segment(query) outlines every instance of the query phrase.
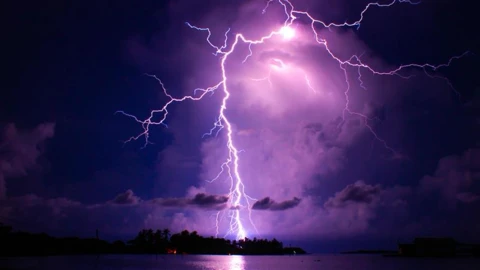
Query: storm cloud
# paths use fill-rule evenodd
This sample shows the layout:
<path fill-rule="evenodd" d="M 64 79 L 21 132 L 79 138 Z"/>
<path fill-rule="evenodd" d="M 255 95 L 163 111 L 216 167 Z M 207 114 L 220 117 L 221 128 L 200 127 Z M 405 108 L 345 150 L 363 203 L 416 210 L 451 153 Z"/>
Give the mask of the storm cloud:
<path fill-rule="evenodd" d="M 74 151 L 68 148 L 73 137 L 58 135 L 71 127 L 64 123 L 54 136 L 63 138 L 50 157 L 59 164 L 54 174 L 45 176 L 50 186 L 44 193 L 14 192 L 13 182 L 38 169 L 47 139 L 53 138 L 55 126 L 49 122 L 29 130 L 10 124 L 1 132 L 0 155 L 0 215 L 21 228 L 23 222 L 39 224 L 44 220 L 52 220 L 46 226 L 56 233 L 66 228 L 93 231 L 97 228 L 114 233 L 133 233 L 142 228 L 169 228 L 173 231 L 188 229 L 207 235 L 229 232 L 237 212 L 248 237 L 270 236 L 294 239 L 329 239 L 370 235 L 390 237 L 417 235 L 435 226 L 438 232 L 465 231 L 461 222 L 475 214 L 480 202 L 478 137 L 476 148 L 459 134 L 472 130 L 462 121 L 463 109 L 451 86 L 457 86 L 458 78 L 450 83 L 437 76 L 436 70 L 410 68 L 402 70 L 402 76 L 385 76 L 374 74 L 369 69 L 338 64 L 355 56 L 363 63 L 381 72 L 393 70 L 406 61 L 403 57 L 412 52 L 411 62 L 447 63 L 452 51 L 435 50 L 442 57 L 432 56 L 431 45 L 418 40 L 412 48 L 410 36 L 425 36 L 421 31 L 438 28 L 438 21 L 428 20 L 435 10 L 430 3 L 414 5 L 401 1 L 388 8 L 372 6 L 365 14 L 363 27 L 334 27 L 327 29 L 318 24 L 313 26 L 324 43 L 318 44 L 308 19 L 301 15 L 295 23 L 295 37 L 288 40 L 276 35 L 262 43 L 250 46 L 240 40 L 225 62 L 224 74 L 220 66 L 222 56 L 210 45 L 223 46 L 228 28 L 227 50 L 231 48 L 236 33 L 243 33 L 247 39 L 257 39 L 279 28 L 285 20 L 285 9 L 275 1 L 270 2 L 267 12 L 263 13 L 265 1 L 199 1 L 177 0 L 167 2 L 152 20 L 136 20 L 127 31 L 124 52 L 130 61 L 127 71 L 93 74 L 90 82 L 110 81 L 123 82 L 119 77 L 105 78 L 113 73 L 125 75 L 129 90 L 110 91 L 126 98 L 88 98 L 97 107 L 88 114 L 95 126 L 83 126 L 85 116 L 72 116 L 73 122 L 83 133 Z M 121 147 L 116 141 L 136 136 L 143 126 L 131 118 L 118 118 L 121 124 L 102 118 L 113 110 L 125 109 L 142 119 L 149 116 L 151 109 L 161 109 L 171 97 L 180 98 L 185 95 L 200 95 L 195 89 L 217 85 L 224 75 L 228 78 L 226 83 L 200 100 L 169 103 L 168 114 L 163 109 L 151 119 L 158 122 L 165 115 L 168 126 L 158 125 L 148 127 L 151 144 L 141 151 L 144 141 L 132 141 L 125 145 L 135 156 L 126 155 L 119 163 Z M 362 8 L 347 1 L 300 1 L 291 2 L 327 23 L 360 19 Z M 408 15 L 410 27 L 395 10 L 399 4 Z M 137 74 L 155 74 L 163 83 L 170 96 L 166 95 L 156 79 Z M 223 104 L 228 121 L 216 122 Z M 192 29 L 185 25 L 186 21 L 198 27 L 209 27 L 210 32 Z M 109 93 L 90 87 L 94 96 Z M 108 53 L 120 51 L 108 46 L 96 46 L 96 49 L 109 48 Z M 83 136 L 93 132 L 105 132 L 105 136 Z M 238 163 L 228 150 L 235 146 Z M 460 66 L 456 64 L 437 70 L 441 72 Z M 98 151 L 108 141 L 113 148 Z M 397 23 L 403 31 L 398 32 L 391 30 Z M 95 31 L 95 37 L 112 37 Z M 67 52 L 80 52 L 74 47 L 68 47 Z M 416 51 L 422 42 L 427 50 Z M 454 39 L 441 36 L 441 42 Z M 90 71 L 85 66 L 77 65 L 81 70 Z M 74 156 L 67 160 L 60 155 Z M 226 137 L 231 134 L 233 145 Z M 70 81 L 58 86 L 72 85 Z"/>
<path fill-rule="evenodd" d="M 115 204 L 127 205 L 131 205 L 139 203 L 140 199 L 139 197 L 135 195 L 133 191 L 130 189 L 129 189 L 123 193 L 118 194 L 113 200 L 109 201 L 110 203 Z"/>
<path fill-rule="evenodd" d="M 438 163 L 435 172 L 431 175 L 425 175 L 421 180 L 419 186 L 420 192 L 424 194 L 430 194 L 434 193 L 438 194 L 451 206 L 455 205 L 457 202 L 470 203 L 477 201 L 479 199 L 480 189 L 479 185 L 480 179 L 480 148 L 470 148 L 460 155 L 453 155 L 442 158 Z"/>
<path fill-rule="evenodd" d="M 202 193 L 197 193 L 194 197 L 186 198 L 188 197 L 180 198 L 157 198 L 150 201 L 153 203 L 161 206 L 168 207 L 176 207 L 180 208 L 185 207 L 196 207 L 207 210 L 219 210 L 224 209 L 227 205 L 229 198 L 228 196 L 220 195 L 214 195 Z"/>
<path fill-rule="evenodd" d="M 202 230 L 202 224 L 190 224 L 185 214 L 198 209 L 205 211 L 213 210 L 218 211 L 226 207 L 227 196 L 199 193 L 192 197 L 174 198 L 158 198 L 146 200 L 139 198 L 131 189 L 119 194 L 112 200 L 94 204 L 87 204 L 64 197 L 52 198 L 46 198 L 31 194 L 5 199 L 0 206 L 0 221 L 13 225 L 18 229 L 29 228 L 34 231 L 56 231 L 56 235 L 68 235 L 78 228 L 78 224 L 82 224 L 86 232 L 92 232 L 97 228 L 104 231 L 109 231 L 115 229 L 116 233 L 132 233 L 146 226 L 155 227 L 171 228 L 176 230 L 183 229 Z M 46 218 L 50 222 L 43 222 Z M 35 225 L 34 230 L 30 227 Z"/>
<path fill-rule="evenodd" d="M 19 129 L 15 124 L 11 123 L 3 127 L 0 134 L 0 199 L 4 199 L 7 195 L 7 185 L 6 180 L 9 178 L 16 178 L 26 176 L 30 170 L 40 169 L 37 160 L 42 154 L 44 150 L 43 144 L 48 139 L 54 137 L 55 124 L 51 123 L 43 123 L 32 129 L 28 130 Z"/>
<path fill-rule="evenodd" d="M 366 184 L 362 181 L 358 181 L 354 183 L 349 185 L 348 185 L 341 191 L 336 193 L 334 197 L 330 198 L 325 202 L 324 206 L 328 208 L 333 207 L 344 207 L 350 203 L 360 203 L 368 204 L 372 202 L 380 193 L 381 189 L 380 185 L 374 185 L 374 186 Z"/>
<path fill-rule="evenodd" d="M 257 210 L 261 210 L 280 211 L 287 210 L 295 207 L 299 205 L 301 201 L 301 199 L 294 197 L 293 199 L 280 202 L 276 202 L 269 197 L 266 197 L 260 200 L 259 200 L 253 204 L 252 209 Z"/>
<path fill-rule="evenodd" d="M 247 221 L 243 224 L 248 232 L 255 234 L 255 228 L 264 233 L 291 234 L 293 230 L 281 228 L 297 228 L 296 232 L 309 231 L 314 227 L 322 227 L 316 232 L 320 235 L 348 235 L 366 233 L 371 223 L 385 207 L 402 217 L 406 216 L 412 189 L 389 181 L 388 170 L 400 172 L 410 153 L 404 150 L 406 132 L 411 120 L 405 113 L 404 101 L 429 99 L 433 105 L 451 106 L 451 90 L 444 81 L 431 79 L 421 70 L 409 69 L 405 71 L 410 80 L 397 76 L 378 76 L 365 69 L 343 66 L 312 38 L 311 26 L 298 23 L 295 27 L 296 37 L 288 41 L 275 37 L 262 44 L 249 47 L 241 41 L 226 62 L 229 96 L 226 113 L 231 124 L 233 141 L 239 152 L 238 173 L 243 189 L 247 195 L 259 200 L 243 199 L 241 206 L 251 203 L 253 224 Z M 172 116 L 170 123 L 179 142 L 187 143 L 198 142 L 200 151 L 193 151 L 201 157 L 197 182 L 191 184 L 200 186 L 206 194 L 228 193 L 233 186 L 224 163 L 231 160 L 226 146 L 225 129 L 214 136 L 205 136 L 198 141 L 199 135 L 207 133 L 214 125 L 210 119 L 218 119 L 218 110 L 224 94 L 217 90 L 208 100 L 181 106 L 179 119 Z M 225 30 L 244 34 L 248 38 L 258 38 L 279 27 L 278 23 L 285 19 L 282 6 L 273 1 L 266 14 L 261 14 L 265 4 L 257 1 L 247 1 L 241 3 L 234 11 L 226 4 L 189 19 L 190 23 L 199 27 L 211 27 L 210 42 L 223 45 Z M 218 57 L 212 55 L 212 48 L 205 40 L 208 33 L 178 27 L 174 29 L 186 34 L 179 37 L 169 58 L 157 60 L 177 65 L 187 58 L 188 67 L 167 66 L 179 69 L 185 79 L 173 87 L 184 89 L 177 95 L 190 94 L 192 89 L 214 85 L 221 80 Z M 381 71 L 393 70 L 397 67 L 385 61 L 363 41 L 353 29 L 341 29 L 319 29 L 318 34 L 327 40 L 332 53 L 342 60 L 350 59 L 354 55 L 362 55 L 361 61 Z M 135 47 L 131 48 L 134 59 L 144 68 L 145 61 L 151 62 L 155 53 L 147 53 L 159 48 L 157 44 L 135 39 Z M 182 218 L 207 225 L 210 218 L 201 213 Z M 164 199 L 163 204 L 189 206 L 187 199 Z M 178 15 L 189 5 L 190 1 L 178 1 L 173 8 Z M 245 207 L 230 204 L 226 209 L 247 215 Z M 472 201 L 476 197 L 458 193 L 459 200 Z M 220 220 L 220 230 L 228 230 L 229 221 Z M 425 91 L 410 92 L 418 82 Z M 224 18 L 226 9 L 236 16 Z M 181 181 L 192 181 L 186 175 Z M 372 172 L 379 170 L 379 176 Z"/>

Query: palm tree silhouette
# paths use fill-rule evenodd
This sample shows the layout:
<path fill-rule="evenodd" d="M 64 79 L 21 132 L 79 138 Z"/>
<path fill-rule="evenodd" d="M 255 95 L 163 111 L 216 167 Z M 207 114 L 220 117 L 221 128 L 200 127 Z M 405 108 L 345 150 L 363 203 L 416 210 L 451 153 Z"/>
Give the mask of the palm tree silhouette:
<path fill-rule="evenodd" d="M 168 241 L 171 235 L 171 233 L 169 229 L 164 229 L 163 232 L 163 238 Z"/>

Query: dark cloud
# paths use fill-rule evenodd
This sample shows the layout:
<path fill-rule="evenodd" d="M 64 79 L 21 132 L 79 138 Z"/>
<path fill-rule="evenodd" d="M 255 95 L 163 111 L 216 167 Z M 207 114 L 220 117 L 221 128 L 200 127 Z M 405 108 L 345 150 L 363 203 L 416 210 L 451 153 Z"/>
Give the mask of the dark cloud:
<path fill-rule="evenodd" d="M 201 206 L 199 207 L 207 207 L 227 203 L 228 199 L 228 197 L 227 196 L 213 195 L 208 195 L 204 193 L 197 193 L 194 198 L 189 201 L 189 204 Z"/>
<path fill-rule="evenodd" d="M 135 195 L 131 189 L 129 189 L 123 193 L 118 194 L 110 203 L 116 204 L 131 205 L 136 204 L 140 202 L 140 198 L 137 196 L 135 196 Z"/>
<path fill-rule="evenodd" d="M 187 205 L 187 199 L 183 198 L 155 198 L 157 199 L 153 199 L 152 202 L 158 205 L 165 207 L 186 207 Z"/>
<path fill-rule="evenodd" d="M 472 193 L 470 192 L 465 192 L 457 194 L 457 199 L 462 202 L 465 203 L 472 203 L 479 200 L 480 198 L 480 196 Z"/>
<path fill-rule="evenodd" d="M 179 230 L 179 226 L 183 229 L 201 229 L 189 223 L 184 214 L 185 210 L 191 213 L 198 209 L 209 210 L 220 210 L 225 208 L 229 197 L 221 195 L 212 195 L 204 193 L 198 193 L 191 197 L 177 198 L 158 198 L 151 200 L 141 200 L 131 189 L 119 194 L 114 199 L 104 203 L 88 204 L 62 197 L 58 198 L 45 198 L 32 194 L 4 199 L 0 205 L 0 222 L 12 225 L 18 229 L 27 229 L 31 231 L 43 231 L 59 235 L 67 235 L 93 232 L 97 229 L 114 234 L 131 234 L 146 226 L 168 228 Z M 80 229 L 79 224 L 82 224 Z"/>
<path fill-rule="evenodd" d="M 420 192 L 426 194 L 439 194 L 450 206 L 454 206 L 458 201 L 466 203 L 476 201 L 480 193 L 480 188 L 478 184 L 480 181 L 480 148 L 467 149 L 462 155 L 453 155 L 442 158 L 438 163 L 436 170 L 432 175 L 427 175 L 422 178 L 420 182 Z"/>
<path fill-rule="evenodd" d="M 381 187 L 378 185 L 373 186 L 366 184 L 362 181 L 358 181 L 348 185 L 341 191 L 336 193 L 334 197 L 329 198 L 325 203 L 324 206 L 328 208 L 344 207 L 351 203 L 366 204 L 370 204 L 376 198 L 377 198 L 381 191 Z"/>
<path fill-rule="evenodd" d="M 198 193 L 192 198 L 157 198 L 152 200 L 152 202 L 158 205 L 166 207 L 179 207 L 179 208 L 191 206 L 195 206 L 204 209 L 213 209 L 217 210 L 224 209 L 227 205 L 228 200 L 228 196 L 220 195 L 212 195 L 204 193 Z"/>
<path fill-rule="evenodd" d="M 9 124 L 4 127 L 0 135 L 0 199 L 6 198 L 6 179 L 10 178 L 26 176 L 29 170 L 32 170 L 38 168 L 37 160 L 44 150 L 42 146 L 45 140 L 51 138 L 54 134 L 55 124 L 51 123 L 44 123 L 31 130 L 19 130 L 15 124 Z"/>
<path fill-rule="evenodd" d="M 296 197 L 295 196 L 292 200 L 288 200 L 277 203 L 269 197 L 266 197 L 260 200 L 259 200 L 253 204 L 252 209 L 259 210 L 281 211 L 293 208 L 297 206 L 298 206 L 301 201 L 302 200 Z"/>

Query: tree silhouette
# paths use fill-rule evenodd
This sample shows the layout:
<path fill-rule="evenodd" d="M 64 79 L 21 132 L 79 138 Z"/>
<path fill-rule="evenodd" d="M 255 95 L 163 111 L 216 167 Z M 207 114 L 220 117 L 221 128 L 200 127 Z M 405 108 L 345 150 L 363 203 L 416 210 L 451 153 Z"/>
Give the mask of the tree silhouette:
<path fill-rule="evenodd" d="M 283 244 L 275 239 L 271 240 L 253 238 L 253 240 L 248 238 L 231 241 L 223 238 L 205 237 L 199 235 L 197 231 L 190 232 L 187 230 L 171 235 L 169 229 L 158 230 L 148 229 L 143 229 L 138 232 L 134 239 L 125 242 L 118 240 L 111 243 L 94 238 L 81 239 L 76 237 L 60 238 L 51 237 L 45 234 L 35 234 L 13 231 L 12 227 L 4 225 L 0 223 L 0 256 L 12 256 L 17 255 L 21 256 L 42 255 L 90 254 L 109 253 L 152 254 L 167 253 L 168 250 L 173 250 L 177 253 L 200 254 L 284 254 L 293 252 L 293 248 L 283 248 Z M 297 254 L 305 252 L 298 248 L 295 250 Z"/>
<path fill-rule="evenodd" d="M 165 240 L 169 241 L 171 234 L 171 233 L 169 229 L 165 229 L 161 232 L 163 232 L 163 236 Z"/>

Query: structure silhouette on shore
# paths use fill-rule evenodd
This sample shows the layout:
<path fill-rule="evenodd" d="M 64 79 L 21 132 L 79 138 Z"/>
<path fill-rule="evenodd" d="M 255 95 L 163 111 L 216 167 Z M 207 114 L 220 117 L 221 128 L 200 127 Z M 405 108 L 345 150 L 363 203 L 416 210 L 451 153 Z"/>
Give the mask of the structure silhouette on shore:
<path fill-rule="evenodd" d="M 480 244 L 470 244 L 459 242 L 452 238 L 418 237 L 410 243 L 398 243 L 398 250 L 360 250 L 341 252 L 343 254 L 381 254 L 390 257 L 468 257 L 480 257 Z"/>
<path fill-rule="evenodd" d="M 306 253 L 303 249 L 295 247 L 283 247 L 283 243 L 275 239 L 270 240 L 253 238 L 253 239 L 230 240 L 222 238 L 206 237 L 200 236 L 196 231 L 190 232 L 186 230 L 172 235 L 169 229 L 159 230 L 145 229 L 140 231 L 135 238 L 126 242 L 118 240 L 111 243 L 104 240 L 100 240 L 98 236 L 98 230 L 96 233 L 96 238 L 88 238 L 84 239 L 76 237 L 70 237 L 56 238 L 43 233 L 36 234 L 25 232 L 13 231 L 12 227 L 0 224 L 0 244 L 1 256 L 39 256 L 56 255 L 79 254 L 220 254 L 227 255 L 231 254 L 248 255 L 269 255 L 302 254 Z"/>
<path fill-rule="evenodd" d="M 398 255 L 408 257 L 450 257 L 473 256 L 480 256 L 480 245 L 476 244 L 471 244 L 463 243 L 459 242 L 452 238 L 443 238 L 419 237 L 414 239 L 413 243 L 398 243 Z"/>

